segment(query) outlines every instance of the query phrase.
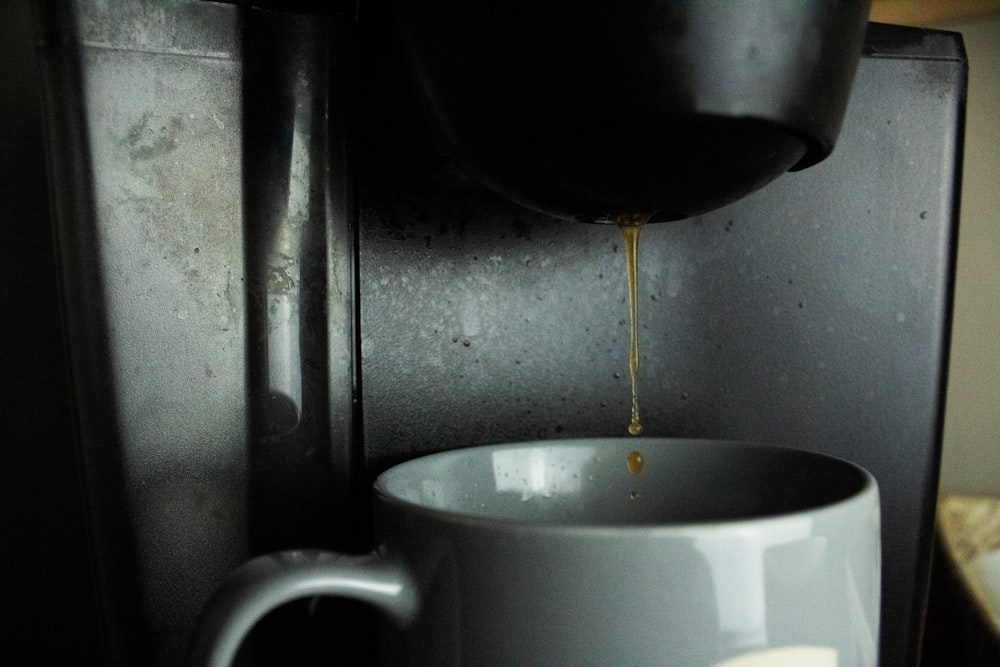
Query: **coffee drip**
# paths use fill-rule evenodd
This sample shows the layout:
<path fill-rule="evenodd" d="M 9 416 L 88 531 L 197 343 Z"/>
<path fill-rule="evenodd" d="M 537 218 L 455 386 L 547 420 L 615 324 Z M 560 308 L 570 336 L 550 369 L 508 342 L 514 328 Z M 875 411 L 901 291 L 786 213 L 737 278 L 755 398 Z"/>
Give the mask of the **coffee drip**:
<path fill-rule="evenodd" d="M 638 407 L 637 384 L 639 365 L 638 336 L 638 285 L 637 260 L 639 236 L 642 228 L 652 217 L 652 213 L 625 213 L 613 216 L 614 221 L 621 231 L 624 240 L 626 259 L 626 274 L 628 286 L 630 332 L 629 345 L 629 369 L 631 384 L 631 417 L 628 429 L 629 434 L 635 436 L 641 434 L 642 430 Z"/>

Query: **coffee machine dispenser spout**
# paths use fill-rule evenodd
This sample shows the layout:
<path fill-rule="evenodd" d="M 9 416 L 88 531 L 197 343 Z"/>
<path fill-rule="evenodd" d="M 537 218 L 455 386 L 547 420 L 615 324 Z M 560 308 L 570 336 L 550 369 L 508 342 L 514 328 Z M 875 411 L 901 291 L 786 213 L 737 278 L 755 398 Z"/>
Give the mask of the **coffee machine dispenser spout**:
<path fill-rule="evenodd" d="M 786 171 L 808 167 L 829 155 L 837 138 L 863 42 L 870 3 L 835 0 L 730 2 L 726 0 L 685 0 L 590 2 L 570 7 L 550 0 L 528 3 L 421 1 L 400 2 L 394 10 L 418 96 L 443 144 L 459 166 L 489 188 L 528 207 L 565 218 L 609 222 L 615 214 L 656 212 L 652 221 L 680 219 L 720 207 L 755 191 Z"/>

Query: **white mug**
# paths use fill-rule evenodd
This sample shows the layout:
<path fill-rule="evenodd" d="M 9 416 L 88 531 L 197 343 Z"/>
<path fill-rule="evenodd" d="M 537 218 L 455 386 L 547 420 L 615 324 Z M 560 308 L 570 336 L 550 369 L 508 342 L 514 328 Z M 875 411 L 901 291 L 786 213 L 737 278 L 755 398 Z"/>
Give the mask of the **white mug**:
<path fill-rule="evenodd" d="M 258 557 L 230 574 L 206 608 L 193 645 L 192 666 L 228 666 L 246 633 L 266 613 L 291 599 L 335 594 L 367 601 L 384 612 L 379 651 L 384 664 L 441 665 L 669 665 L 683 667 L 873 667 L 877 664 L 880 587 L 879 501 L 876 481 L 867 471 L 844 460 L 800 450 L 726 441 L 624 438 L 555 441 L 475 447 L 429 455 L 392 467 L 375 481 L 377 547 L 361 556 L 315 551 L 289 551 Z"/>

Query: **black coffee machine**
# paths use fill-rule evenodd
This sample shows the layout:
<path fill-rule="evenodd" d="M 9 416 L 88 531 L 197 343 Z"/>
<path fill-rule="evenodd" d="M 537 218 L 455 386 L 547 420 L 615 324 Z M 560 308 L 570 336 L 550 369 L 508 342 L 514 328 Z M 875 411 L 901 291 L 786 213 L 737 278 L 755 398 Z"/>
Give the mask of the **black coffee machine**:
<path fill-rule="evenodd" d="M 426 452 L 492 442 L 625 434 L 630 412 L 627 299 L 621 233 L 607 222 L 615 212 L 656 212 L 642 233 L 639 262 L 640 403 L 646 435 L 758 440 L 830 453 L 858 462 L 876 474 L 882 494 L 884 559 L 880 665 L 913 665 L 918 661 L 931 549 L 949 336 L 966 64 L 958 35 L 865 23 L 866 3 L 774 3 L 797 11 L 771 15 L 765 2 L 592 3 L 571 18 L 555 3 L 360 3 L 81 1 L 46 3 L 39 12 L 51 177 L 77 432 L 105 657 L 109 664 L 178 665 L 202 605 L 225 573 L 252 555 L 285 547 L 368 548 L 368 484 L 387 466 Z M 285 655 L 316 665 L 344 651 L 345 634 L 331 638 L 330 618 L 353 624 L 349 637 L 372 637 L 366 610 L 329 601 L 309 601 L 278 612 L 254 632 L 243 657 Z M 629 58 L 684 62 L 686 69 L 620 69 Z M 810 10 L 808 40 L 783 37 Z M 770 31 L 771 40 L 744 39 L 735 28 Z M 803 77 L 804 62 L 827 78 Z"/>

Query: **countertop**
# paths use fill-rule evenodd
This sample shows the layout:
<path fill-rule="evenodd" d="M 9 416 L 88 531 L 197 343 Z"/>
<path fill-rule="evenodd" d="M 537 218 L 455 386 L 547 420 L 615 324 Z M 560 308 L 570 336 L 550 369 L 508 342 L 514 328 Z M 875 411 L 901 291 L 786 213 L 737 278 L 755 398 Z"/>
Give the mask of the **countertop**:
<path fill-rule="evenodd" d="M 939 498 L 936 521 L 937 535 L 924 644 L 922 667 L 933 667 L 940 665 L 971 667 L 1000 665 L 1000 497 L 944 494 Z"/>

